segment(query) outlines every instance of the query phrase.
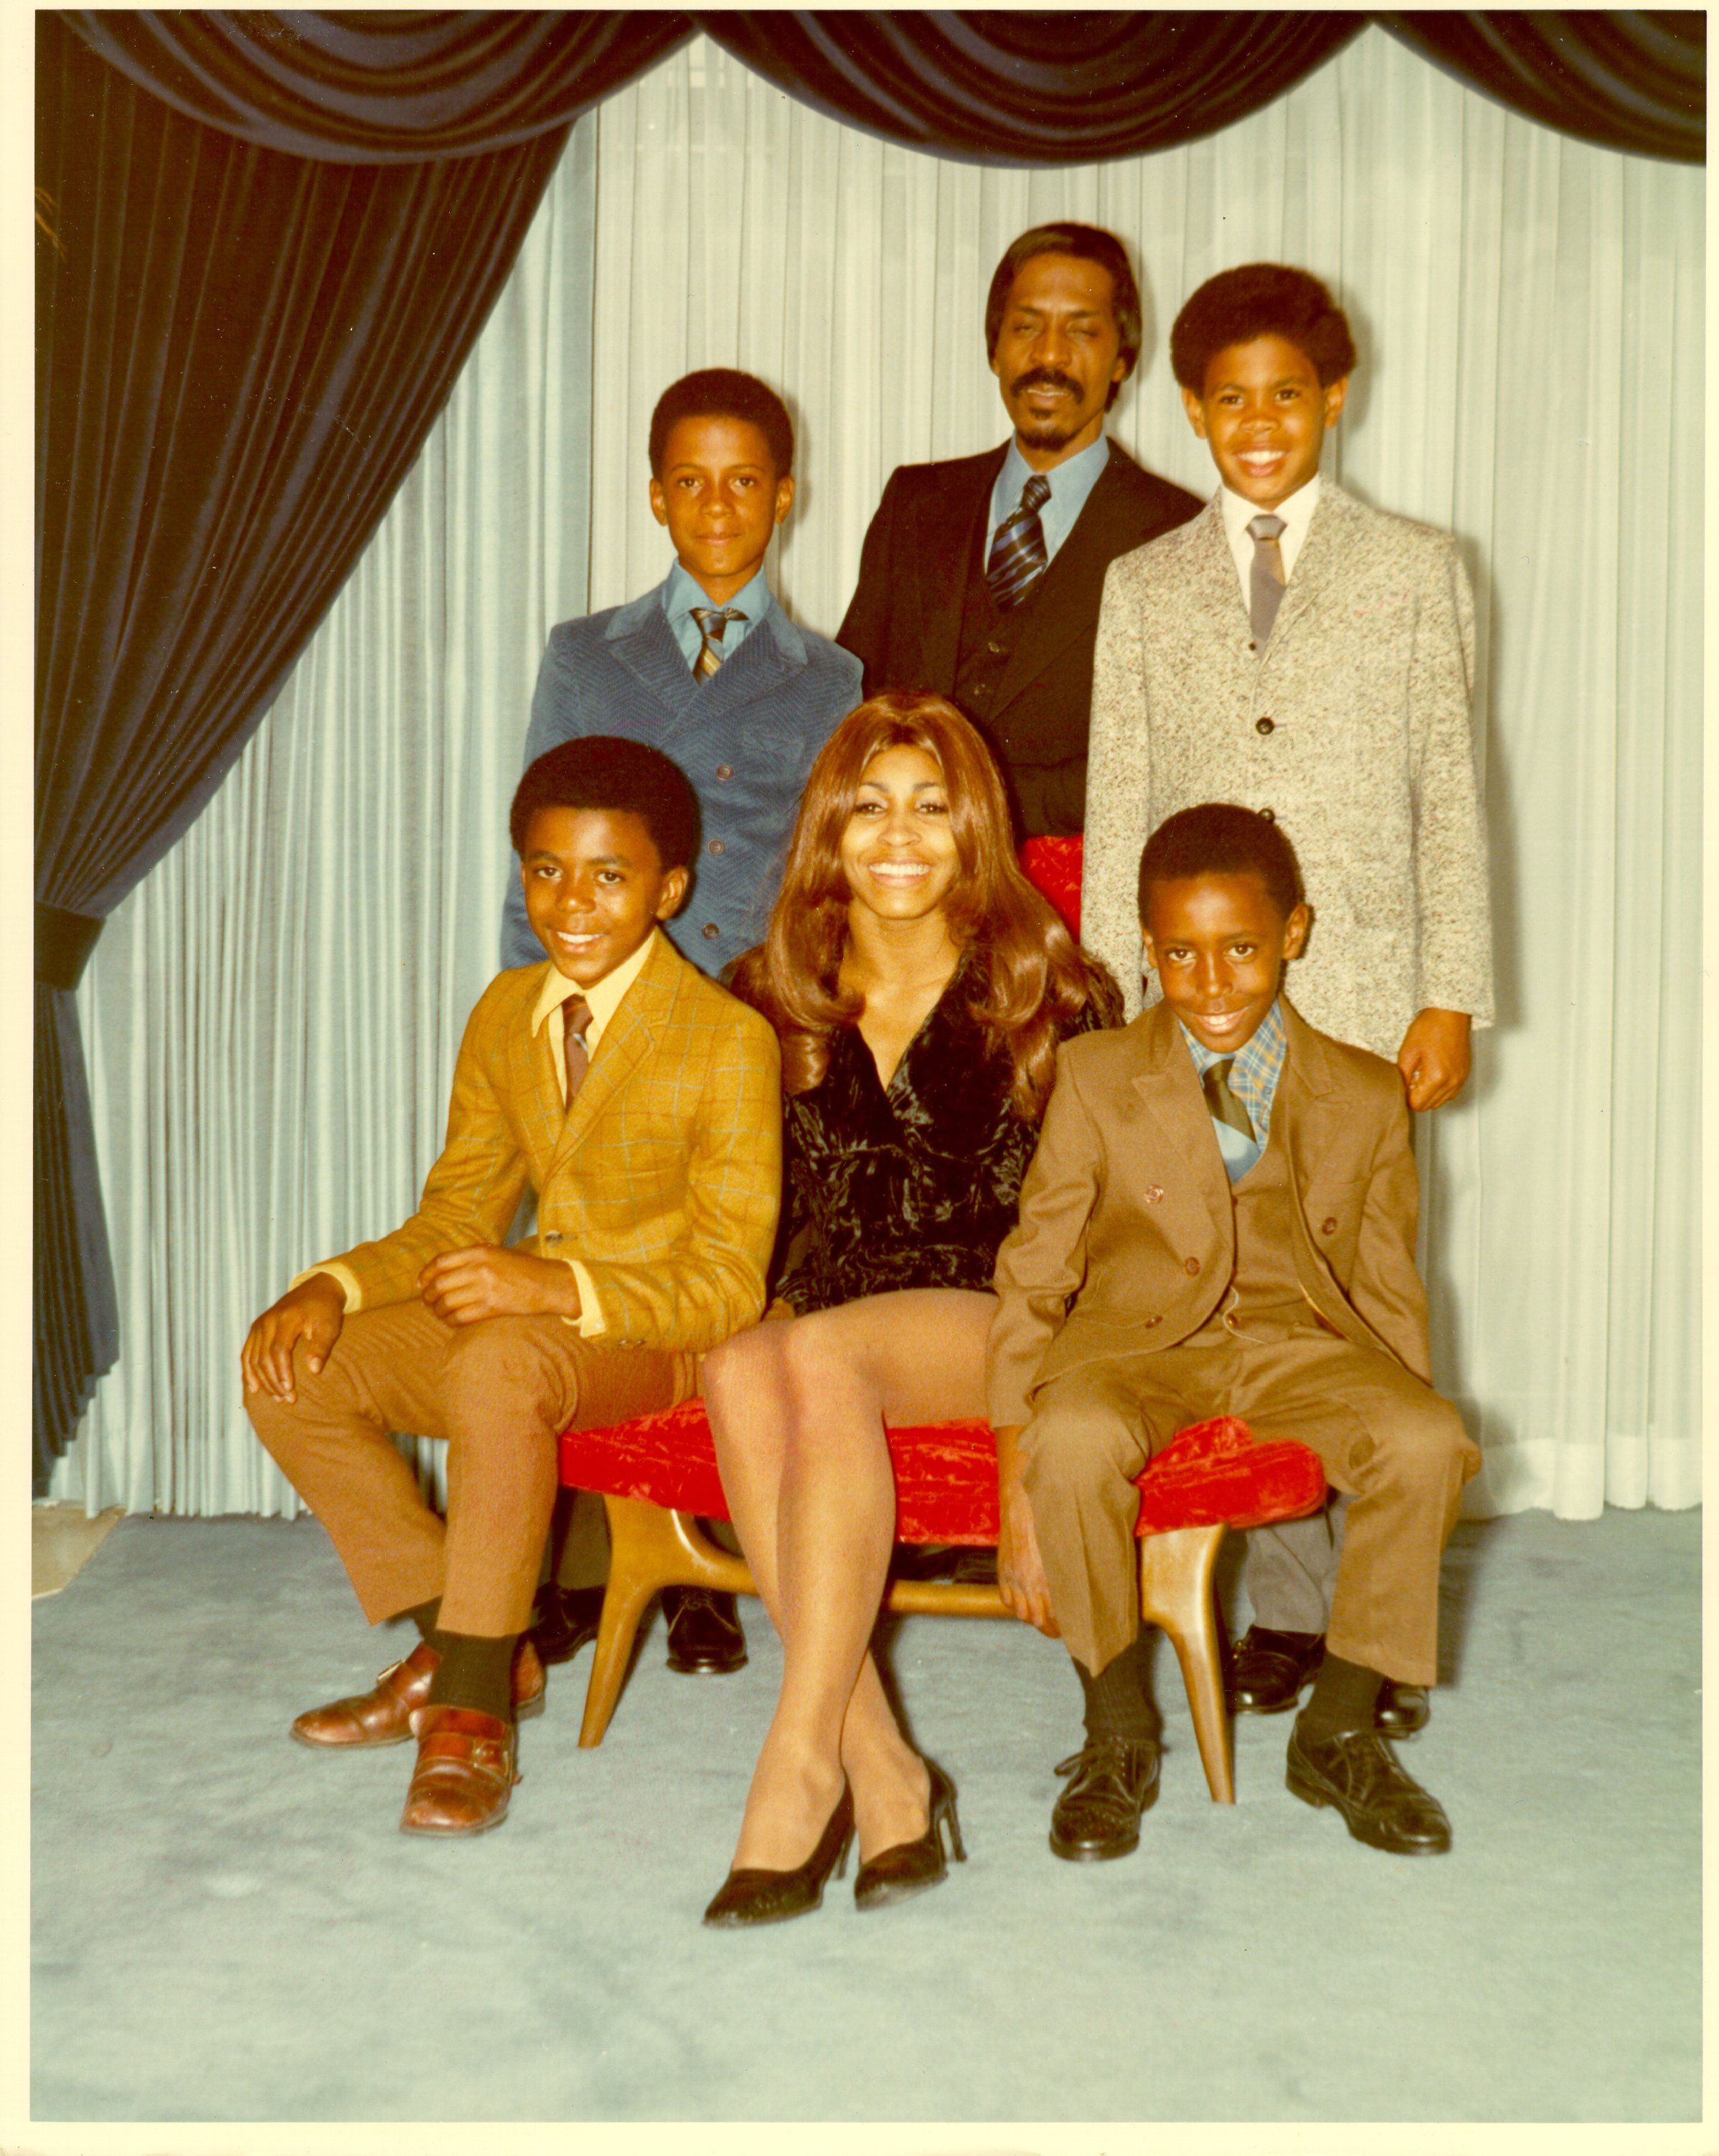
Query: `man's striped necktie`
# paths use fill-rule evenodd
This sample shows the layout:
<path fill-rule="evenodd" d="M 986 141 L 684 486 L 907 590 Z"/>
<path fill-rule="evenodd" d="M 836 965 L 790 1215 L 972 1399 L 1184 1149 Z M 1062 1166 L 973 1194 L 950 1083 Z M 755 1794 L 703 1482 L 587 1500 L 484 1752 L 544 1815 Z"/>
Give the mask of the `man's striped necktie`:
<path fill-rule="evenodd" d="M 1040 474 L 1033 474 L 1024 485 L 1019 506 L 997 527 L 985 574 L 993 599 L 999 611 L 1008 612 L 1025 599 L 1048 563 L 1039 511 L 1050 495 L 1049 482 Z"/>

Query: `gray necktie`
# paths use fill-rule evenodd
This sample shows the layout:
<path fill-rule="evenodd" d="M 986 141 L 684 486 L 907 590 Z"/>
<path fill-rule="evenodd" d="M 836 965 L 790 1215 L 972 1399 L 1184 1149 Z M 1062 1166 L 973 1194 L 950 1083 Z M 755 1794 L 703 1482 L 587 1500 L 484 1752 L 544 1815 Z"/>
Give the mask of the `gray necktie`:
<path fill-rule="evenodd" d="M 1250 619 L 1255 642 L 1262 644 L 1270 639 L 1283 594 L 1285 580 L 1279 540 L 1286 526 L 1284 520 L 1268 513 L 1251 518 L 1247 528 L 1255 544 L 1250 579 Z"/>
<path fill-rule="evenodd" d="M 1228 1082 L 1235 1059 L 1230 1056 L 1208 1065 L 1203 1075 L 1202 1088 L 1209 1111 L 1214 1120 L 1233 1129 L 1251 1142 L 1255 1141 L 1255 1134 L 1245 1106 L 1231 1089 Z"/>

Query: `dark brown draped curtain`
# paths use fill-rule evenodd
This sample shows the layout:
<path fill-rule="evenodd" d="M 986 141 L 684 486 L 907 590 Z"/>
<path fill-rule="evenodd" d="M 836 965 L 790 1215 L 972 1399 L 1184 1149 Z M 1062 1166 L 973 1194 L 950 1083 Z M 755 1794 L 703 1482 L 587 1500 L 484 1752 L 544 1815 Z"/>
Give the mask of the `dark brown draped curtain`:
<path fill-rule="evenodd" d="M 37 17 L 37 950 L 35 1005 L 35 1457 L 38 1486 L 118 1349 L 115 1300 L 73 989 L 105 916 L 184 831 L 228 771 L 342 583 L 421 446 L 511 264 L 572 118 L 700 27 L 770 81 L 853 126 L 944 156 L 1006 164 L 1081 163 L 1146 151 L 1222 128 L 1280 95 L 1370 18 L 1323 13 L 342 13 L 67 11 Z M 1538 121 L 1627 151 L 1698 160 L 1704 156 L 1705 18 L 1696 13 L 1385 14 L 1376 18 L 1441 66 Z"/>

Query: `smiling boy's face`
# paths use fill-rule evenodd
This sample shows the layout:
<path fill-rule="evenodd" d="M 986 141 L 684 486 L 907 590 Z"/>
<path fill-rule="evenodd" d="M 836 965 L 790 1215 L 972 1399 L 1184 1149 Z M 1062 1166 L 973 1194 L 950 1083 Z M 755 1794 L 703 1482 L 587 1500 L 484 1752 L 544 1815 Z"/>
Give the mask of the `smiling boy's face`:
<path fill-rule="evenodd" d="M 1193 1034 L 1207 1048 L 1226 1056 L 1239 1050 L 1263 1023 L 1279 993 L 1284 964 L 1301 953 L 1311 922 L 1310 909 L 1300 903 L 1285 918 L 1259 875 L 1212 874 L 1153 884 L 1142 927 L 1147 962 L 1157 973 L 1163 998 Z"/>
<path fill-rule="evenodd" d="M 683 866 L 664 870 L 648 825 L 633 811 L 546 807 L 535 811 L 527 827 L 521 861 L 526 907 L 531 927 L 562 977 L 584 988 L 599 982 L 639 950 L 657 922 L 677 911 L 687 887 L 688 872 Z"/>
<path fill-rule="evenodd" d="M 693 416 L 676 422 L 664 442 L 661 472 L 650 481 L 649 496 L 654 516 L 667 527 L 679 560 L 716 607 L 723 605 L 750 582 L 762 565 L 774 528 L 787 517 L 793 499 L 794 480 L 775 470 L 768 442 L 761 428 L 749 421 L 723 416 Z"/>
<path fill-rule="evenodd" d="M 1261 511 L 1270 511 L 1309 482 L 1318 470 L 1325 432 L 1336 425 L 1347 394 L 1347 377 L 1321 387 L 1315 365 L 1299 347 L 1280 336 L 1267 335 L 1222 350 L 1209 361 L 1201 395 L 1183 388 L 1184 407 L 1195 433 L 1208 442 L 1224 485 Z"/>

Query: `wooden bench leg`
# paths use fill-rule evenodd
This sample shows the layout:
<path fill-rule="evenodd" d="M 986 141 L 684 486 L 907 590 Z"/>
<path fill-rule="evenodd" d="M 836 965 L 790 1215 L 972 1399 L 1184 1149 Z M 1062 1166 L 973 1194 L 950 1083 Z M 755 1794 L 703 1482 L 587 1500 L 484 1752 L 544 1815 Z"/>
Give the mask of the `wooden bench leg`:
<path fill-rule="evenodd" d="M 611 1543 L 611 1562 L 579 1738 L 582 1748 L 600 1746 L 621 1691 L 640 1619 L 653 1596 L 669 1585 L 702 1586 L 718 1591 L 756 1594 L 757 1589 L 745 1562 L 718 1548 L 700 1532 L 691 1516 L 668 1511 L 644 1501 L 604 1496 Z"/>
<path fill-rule="evenodd" d="M 1213 1590 L 1214 1567 L 1225 1529 L 1221 1524 L 1142 1537 L 1140 1558 L 1142 1620 L 1159 1625 L 1170 1637 L 1181 1667 L 1201 1758 L 1214 1802 L 1233 1804 L 1234 1794 Z"/>

